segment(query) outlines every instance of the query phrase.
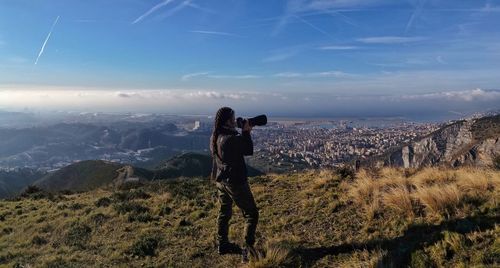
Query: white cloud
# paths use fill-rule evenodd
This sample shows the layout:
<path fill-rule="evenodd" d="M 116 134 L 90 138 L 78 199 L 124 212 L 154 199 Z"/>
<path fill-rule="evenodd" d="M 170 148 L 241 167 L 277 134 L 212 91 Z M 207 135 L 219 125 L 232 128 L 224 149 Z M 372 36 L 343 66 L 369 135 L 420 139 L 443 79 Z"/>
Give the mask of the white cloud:
<path fill-rule="evenodd" d="M 479 10 L 482 12 L 500 12 L 500 6 L 495 6 L 490 3 L 486 3 L 484 7 Z"/>
<path fill-rule="evenodd" d="M 298 51 L 296 50 L 290 50 L 286 51 L 283 51 L 277 52 L 267 57 L 262 60 L 264 62 L 276 62 L 285 60 L 290 58 L 298 54 Z"/>
<path fill-rule="evenodd" d="M 272 76 L 277 77 L 292 78 L 295 77 L 302 77 L 303 75 L 302 73 L 290 72 L 284 72 L 280 73 L 277 73 Z"/>
<path fill-rule="evenodd" d="M 436 59 L 437 62 L 441 64 L 447 64 L 447 63 L 443 58 L 442 56 L 437 56 Z"/>
<path fill-rule="evenodd" d="M 182 81 L 188 81 L 192 78 L 197 77 L 204 77 L 214 79 L 253 79 L 260 78 L 261 76 L 249 74 L 239 75 L 235 75 L 215 74 L 210 74 L 210 72 L 195 72 L 197 73 L 192 73 L 184 75 L 181 78 Z"/>
<path fill-rule="evenodd" d="M 415 114 L 426 113 L 431 109 L 438 113 L 447 113 L 451 110 L 462 113 L 488 108 L 497 107 L 500 100 L 500 91 L 479 89 L 435 92 L 416 94 L 387 94 L 367 93 L 361 94 L 348 91 L 338 92 L 299 92 L 289 89 L 285 91 L 248 91 L 200 89 L 196 90 L 188 89 L 145 89 L 123 90 L 88 88 L 76 88 L 29 86 L 24 87 L 0 86 L 0 108 L 21 110 L 25 108 L 40 110 L 56 110 L 102 112 L 160 112 L 180 114 L 187 113 L 211 113 L 216 111 L 218 107 L 227 106 L 235 108 L 239 114 L 255 115 L 261 113 L 269 113 L 285 115 L 297 115 L 301 116 L 325 113 L 329 115 L 349 114 L 371 116 L 382 114 L 410 113 Z"/>
<path fill-rule="evenodd" d="M 352 50 L 360 48 L 356 46 L 346 46 L 332 45 L 330 46 L 326 46 L 320 47 L 317 49 L 324 50 Z"/>
<path fill-rule="evenodd" d="M 356 40 L 363 43 L 372 44 L 396 44 L 409 43 L 421 41 L 426 40 L 426 38 L 417 36 L 415 37 L 392 36 L 391 36 L 380 36 L 376 37 L 372 37 L 360 38 Z"/>
<path fill-rule="evenodd" d="M 127 91 L 123 92 L 116 92 L 115 96 L 122 98 L 132 98 L 136 97 L 141 98 L 145 97 L 139 92 L 132 91 Z"/>
<path fill-rule="evenodd" d="M 182 76 L 181 79 L 183 81 L 187 81 L 191 79 L 192 78 L 200 76 L 205 76 L 209 74 L 211 72 L 195 72 L 197 73 L 193 73 L 187 74 Z"/>
<path fill-rule="evenodd" d="M 313 0 L 308 2 L 302 6 L 302 10 L 325 10 L 329 9 L 348 8 L 363 8 L 377 6 L 392 2 L 389 0 L 338 0 L 334 1 L 330 0 Z"/>
<path fill-rule="evenodd" d="M 325 71 L 321 72 L 300 73 L 296 72 L 283 72 L 274 74 L 273 77 L 288 78 L 323 78 L 327 77 L 340 78 L 354 77 L 357 75 L 347 73 L 340 71 Z"/>
<path fill-rule="evenodd" d="M 478 88 L 473 90 L 453 91 L 449 91 L 430 93 L 425 94 L 403 95 L 397 97 L 403 100 L 437 100 L 460 101 L 470 102 L 475 101 L 485 101 L 500 100 L 500 91 L 490 90 L 485 90 Z"/>
<path fill-rule="evenodd" d="M 248 99 L 248 94 L 236 93 L 227 93 L 212 91 L 199 91 L 195 92 L 186 93 L 183 97 L 194 98 L 199 98 L 218 99 L 226 99 L 239 100 Z"/>
<path fill-rule="evenodd" d="M 341 71 L 324 71 L 326 72 L 322 72 L 310 73 L 306 75 L 309 77 L 329 77 L 342 78 L 355 76 L 353 74 L 349 74 Z"/>
<path fill-rule="evenodd" d="M 262 76 L 247 74 L 245 75 L 207 75 L 207 77 L 217 79 L 252 79 L 259 78 Z"/>

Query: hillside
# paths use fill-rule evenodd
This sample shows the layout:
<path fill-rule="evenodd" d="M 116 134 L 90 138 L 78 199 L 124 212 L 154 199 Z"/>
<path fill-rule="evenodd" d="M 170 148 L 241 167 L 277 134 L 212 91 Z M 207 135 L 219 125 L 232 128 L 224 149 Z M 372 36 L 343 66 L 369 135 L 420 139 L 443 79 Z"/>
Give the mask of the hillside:
<path fill-rule="evenodd" d="M 500 156 L 500 115 L 476 119 L 459 121 L 449 125 L 445 126 L 430 134 L 391 151 L 376 159 L 371 161 L 381 165 L 418 168 L 422 166 L 442 165 L 453 166 L 473 165 L 476 166 L 493 166 L 496 158 Z"/>
<path fill-rule="evenodd" d="M 260 212 L 257 247 L 260 256 L 251 260 L 249 267 L 401 267 L 407 265 L 413 267 L 459 267 L 484 266 L 491 267 L 500 265 L 500 232 L 499 223 L 500 170 L 462 168 L 457 170 L 430 168 L 417 171 L 384 168 L 379 170 L 361 171 L 354 176 L 341 178 L 337 173 L 328 170 L 290 174 L 251 177 L 251 184 Z M 218 208 L 215 187 L 205 179 L 155 181 L 136 189 L 122 190 L 103 188 L 88 192 L 68 195 L 42 193 L 33 188 L 17 200 L 0 201 L 0 264 L 9 267 L 31 266 L 64 267 L 241 267 L 239 255 L 218 256 L 215 252 L 215 223 Z M 243 218 L 236 208 L 229 238 L 238 243 L 242 242 Z"/>
<path fill-rule="evenodd" d="M 20 192 L 24 188 L 32 184 L 43 189 L 50 191 L 60 191 L 64 190 L 77 191 L 86 191 L 109 185 L 119 185 L 128 181 L 142 181 L 171 179 L 183 177 L 186 178 L 205 177 L 209 177 L 212 169 L 212 160 L 209 155 L 189 152 L 180 154 L 172 157 L 162 162 L 159 166 L 154 169 L 148 169 L 106 161 L 98 160 L 87 160 L 74 163 L 53 172 L 46 174 L 29 170 L 14 172 L 0 172 L 0 198 L 12 197 Z M 248 174 L 251 176 L 262 175 L 260 171 L 248 166 Z"/>
<path fill-rule="evenodd" d="M 4 198 L 11 197 L 18 195 L 21 190 L 27 186 L 31 184 L 40 178 L 45 175 L 45 173 L 28 169 L 21 169 L 14 171 L 8 171 L 0 170 L 0 198 Z"/>
<path fill-rule="evenodd" d="M 157 179 L 166 179 L 182 177 L 209 177 L 211 173 L 212 169 L 212 157 L 206 154 L 202 154 L 198 153 L 188 152 L 173 157 L 165 161 L 158 166 L 155 171 Z M 251 166 L 247 166 L 249 176 L 261 175 L 262 173 Z"/>
<path fill-rule="evenodd" d="M 88 160 L 75 163 L 48 174 L 35 182 L 34 185 L 46 190 L 53 191 L 69 190 L 74 191 L 83 191 L 90 190 L 113 183 L 119 184 L 129 180 L 148 180 L 153 178 L 153 172 L 116 163 L 99 160 Z"/>

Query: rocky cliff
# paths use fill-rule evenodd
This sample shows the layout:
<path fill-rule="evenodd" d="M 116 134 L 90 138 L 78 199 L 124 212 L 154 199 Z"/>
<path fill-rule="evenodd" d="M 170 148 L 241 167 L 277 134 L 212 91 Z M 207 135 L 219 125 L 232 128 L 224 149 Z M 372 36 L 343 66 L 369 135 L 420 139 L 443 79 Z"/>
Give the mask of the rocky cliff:
<path fill-rule="evenodd" d="M 398 166 L 407 168 L 411 167 L 416 168 L 423 166 L 438 165 L 459 166 L 463 165 L 486 166 L 490 166 L 494 164 L 495 158 L 500 155 L 500 115 L 476 119 L 462 120 L 446 126 L 426 136 L 409 143 L 383 156 L 376 161 L 377 165 Z"/>

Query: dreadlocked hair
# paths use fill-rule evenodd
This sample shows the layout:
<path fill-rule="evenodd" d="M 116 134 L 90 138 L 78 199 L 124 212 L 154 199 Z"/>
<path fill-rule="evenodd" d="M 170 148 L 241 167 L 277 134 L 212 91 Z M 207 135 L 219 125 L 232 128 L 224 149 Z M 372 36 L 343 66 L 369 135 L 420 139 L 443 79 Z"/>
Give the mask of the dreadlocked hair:
<path fill-rule="evenodd" d="M 214 122 L 214 128 L 211 137 L 210 144 L 210 148 L 213 158 L 217 157 L 217 141 L 218 137 L 222 130 L 224 123 L 229 119 L 230 119 L 234 112 L 231 108 L 227 107 L 222 107 L 217 111 Z"/>

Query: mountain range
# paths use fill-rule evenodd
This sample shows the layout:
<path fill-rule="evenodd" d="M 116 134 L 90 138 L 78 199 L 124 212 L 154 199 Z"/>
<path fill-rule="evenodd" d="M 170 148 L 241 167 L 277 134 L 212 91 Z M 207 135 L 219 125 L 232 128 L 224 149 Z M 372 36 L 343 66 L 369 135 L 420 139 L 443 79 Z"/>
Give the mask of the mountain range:
<path fill-rule="evenodd" d="M 96 124 L 74 123 L 59 123 L 59 124 L 18 129 L 14 128 L 0 128 L 0 167 L 28 167 L 48 170 L 62 167 L 75 161 L 101 159 L 138 164 L 149 167 L 157 165 L 159 160 L 167 158 L 184 151 L 202 151 L 208 149 L 207 141 L 210 133 L 200 132 L 187 132 L 178 128 L 172 123 L 164 123 L 153 126 L 140 123 L 129 123 L 125 125 L 118 123 L 108 126 L 101 126 Z"/>

